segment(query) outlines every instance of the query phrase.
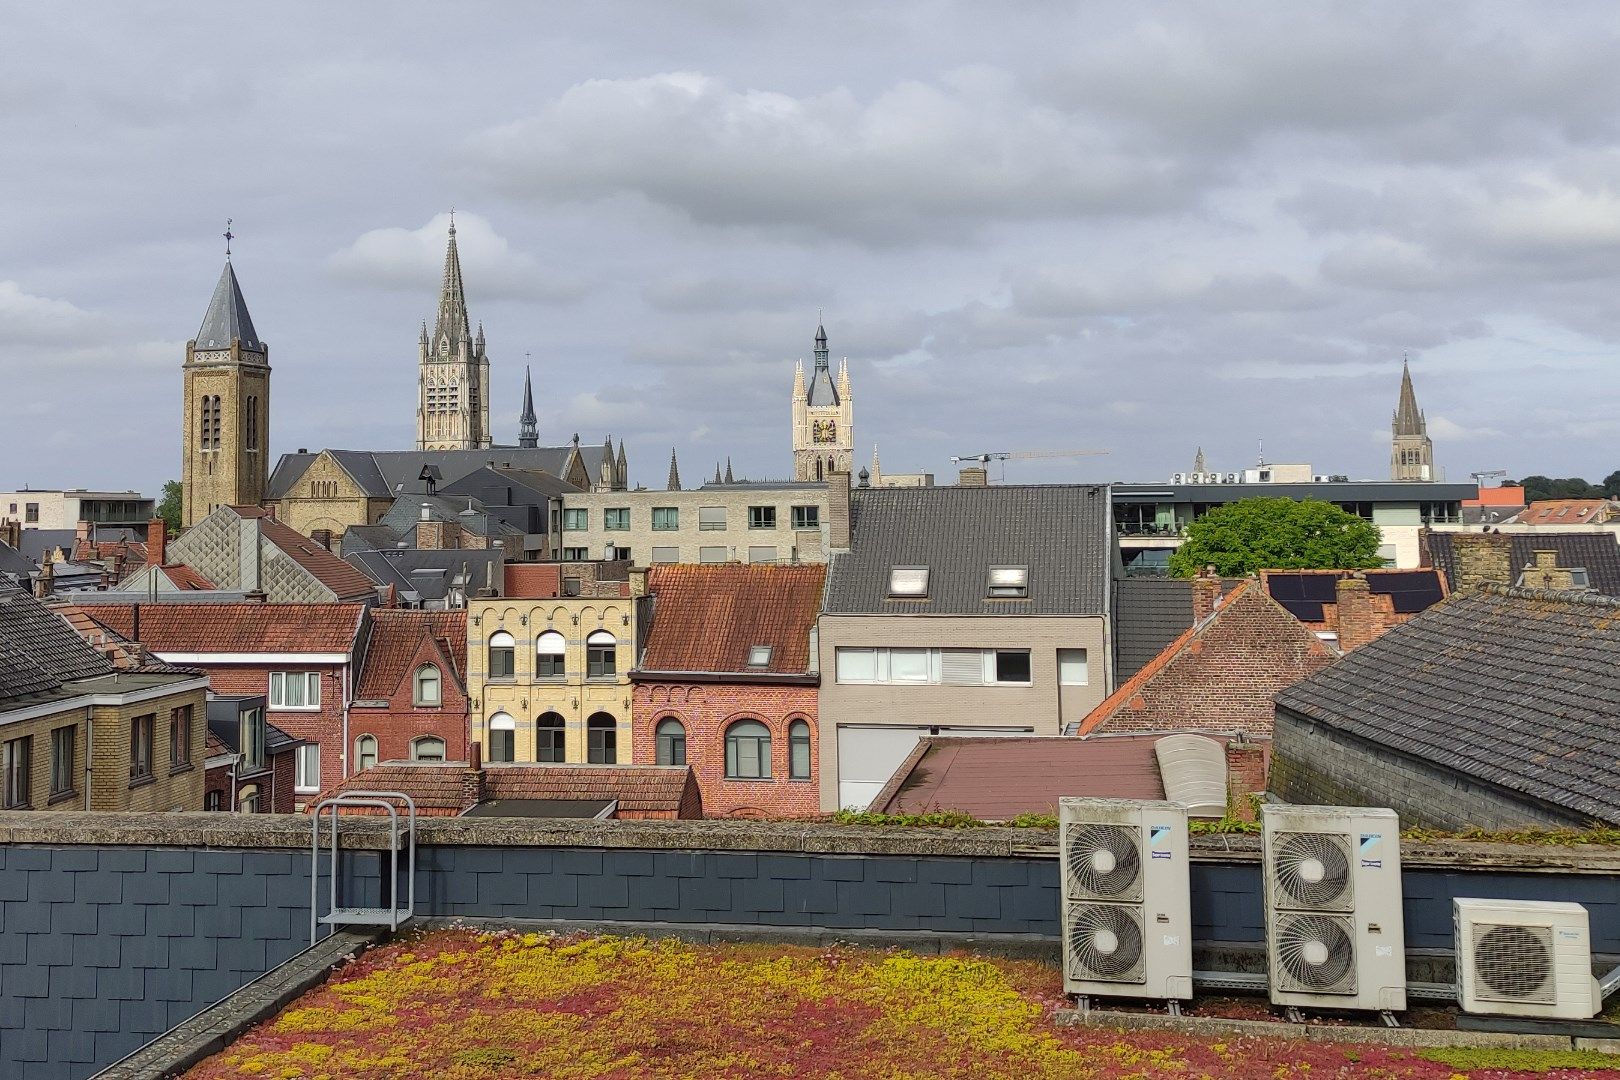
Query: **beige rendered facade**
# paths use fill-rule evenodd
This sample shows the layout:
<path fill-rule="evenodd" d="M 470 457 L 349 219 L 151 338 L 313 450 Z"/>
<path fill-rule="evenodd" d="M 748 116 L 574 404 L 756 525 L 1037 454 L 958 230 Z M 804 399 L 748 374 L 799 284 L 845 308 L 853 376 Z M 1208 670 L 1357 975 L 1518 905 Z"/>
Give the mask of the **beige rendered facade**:
<path fill-rule="evenodd" d="M 1060 735 L 1066 724 L 1079 722 L 1108 695 L 1111 682 L 1107 619 L 1103 616 L 867 615 L 823 614 L 819 622 L 821 809 L 828 812 L 852 805 L 863 810 L 922 735 Z"/>
<path fill-rule="evenodd" d="M 821 483 L 740 483 L 682 491 L 629 491 L 564 494 L 561 547 L 565 560 L 625 558 L 641 566 L 659 563 L 821 563 L 826 561 L 827 484 Z"/>
<path fill-rule="evenodd" d="M 495 761 L 627 764 L 631 761 L 631 685 L 627 674 L 635 664 L 636 619 L 627 586 L 623 596 L 537 599 L 500 598 L 468 600 L 468 690 L 470 698 L 470 739 L 482 744 L 484 760 Z"/>

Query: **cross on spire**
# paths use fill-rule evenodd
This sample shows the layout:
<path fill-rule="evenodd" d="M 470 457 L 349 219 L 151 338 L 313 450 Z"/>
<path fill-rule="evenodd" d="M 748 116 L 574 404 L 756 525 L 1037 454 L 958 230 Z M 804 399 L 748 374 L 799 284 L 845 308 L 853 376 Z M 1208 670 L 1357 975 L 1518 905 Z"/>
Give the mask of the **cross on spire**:
<path fill-rule="evenodd" d="M 225 254 L 229 260 L 231 253 L 231 241 L 235 238 L 232 229 L 233 219 L 227 218 L 227 227 L 223 235 L 226 242 Z"/>

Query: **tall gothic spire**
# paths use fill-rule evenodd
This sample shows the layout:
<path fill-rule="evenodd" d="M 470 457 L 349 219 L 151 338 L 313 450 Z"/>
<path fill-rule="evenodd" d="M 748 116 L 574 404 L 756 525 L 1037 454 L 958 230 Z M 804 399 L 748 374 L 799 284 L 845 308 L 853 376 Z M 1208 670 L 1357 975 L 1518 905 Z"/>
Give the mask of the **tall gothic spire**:
<path fill-rule="evenodd" d="M 616 463 L 616 480 L 620 490 L 628 490 L 628 468 L 626 447 L 625 442 L 621 439 L 618 448 Z"/>
<path fill-rule="evenodd" d="M 243 348 L 255 351 L 262 350 L 232 265 L 228 257 L 195 340 L 197 349 L 226 349 L 239 340 Z"/>
<path fill-rule="evenodd" d="M 538 448 L 537 418 L 533 405 L 530 370 L 526 365 L 522 412 L 520 416 L 520 424 L 519 447 L 524 448 Z"/>
<path fill-rule="evenodd" d="M 815 340 L 814 362 L 814 372 L 805 400 L 810 406 L 837 406 L 840 401 L 839 392 L 830 373 L 828 341 L 824 327 L 818 322 Z"/>
<path fill-rule="evenodd" d="M 443 336 L 447 336 L 453 346 L 460 341 L 472 337 L 469 318 L 466 310 L 465 295 L 456 237 L 456 229 L 452 220 L 449 230 L 440 301 L 433 340 L 437 341 Z"/>
<path fill-rule="evenodd" d="M 1403 356 L 1403 368 L 1402 381 L 1397 409 L 1393 415 L 1392 425 L 1394 435 L 1422 436 L 1426 434 L 1426 418 L 1417 405 L 1408 363 Z"/>
<path fill-rule="evenodd" d="M 728 456 L 726 460 L 726 467 L 725 471 L 724 482 L 728 484 L 734 483 L 731 459 Z"/>
<path fill-rule="evenodd" d="M 1194 472 L 1200 474 L 1208 472 L 1205 454 L 1200 445 L 1196 451 L 1193 468 Z"/>
<path fill-rule="evenodd" d="M 669 471 L 665 490 L 674 491 L 682 490 L 675 448 L 672 448 Z"/>

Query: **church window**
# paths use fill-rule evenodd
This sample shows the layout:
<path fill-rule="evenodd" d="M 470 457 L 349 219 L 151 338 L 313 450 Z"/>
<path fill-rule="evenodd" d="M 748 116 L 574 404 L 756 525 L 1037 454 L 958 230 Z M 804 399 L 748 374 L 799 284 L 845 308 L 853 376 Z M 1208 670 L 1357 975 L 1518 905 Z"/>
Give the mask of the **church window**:
<path fill-rule="evenodd" d="M 815 465 L 815 480 L 820 481 L 824 480 L 823 469 L 823 462 L 818 458 Z"/>

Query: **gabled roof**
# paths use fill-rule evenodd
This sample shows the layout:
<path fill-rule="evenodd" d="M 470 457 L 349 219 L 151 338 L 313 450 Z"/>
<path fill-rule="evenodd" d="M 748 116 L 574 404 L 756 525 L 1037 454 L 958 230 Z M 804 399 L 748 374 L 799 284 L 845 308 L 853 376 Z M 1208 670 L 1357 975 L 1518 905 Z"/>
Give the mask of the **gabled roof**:
<path fill-rule="evenodd" d="M 555 477 L 566 477 L 568 462 L 576 447 L 572 445 L 529 448 L 503 446 L 472 450 L 408 451 L 362 451 L 328 450 L 369 497 L 393 497 L 399 494 L 425 494 L 425 483 L 421 478 L 423 467 L 431 465 L 440 471 L 439 489 L 451 485 L 492 462 L 498 468 L 547 473 Z M 281 455 L 270 475 L 266 499 L 277 500 L 293 495 L 300 480 L 319 454 L 307 452 Z M 601 464 L 610 452 L 608 444 L 578 446 L 583 464 L 592 477 L 599 475 Z"/>
<path fill-rule="evenodd" d="M 525 765 L 489 764 L 484 771 L 484 799 L 489 800 L 615 800 L 621 812 L 640 813 L 677 813 L 698 800 L 696 778 L 687 766 L 626 765 L 600 766 L 575 764 Z"/>
<path fill-rule="evenodd" d="M 1357 574 L 1366 578 L 1371 596 L 1378 597 L 1388 623 L 1405 620 L 1441 601 L 1449 590 L 1443 575 L 1435 568 L 1397 569 L 1374 568 L 1363 570 L 1336 569 L 1284 570 L 1263 570 L 1260 580 L 1269 595 L 1302 622 L 1314 629 L 1336 630 L 1338 626 L 1337 582 Z"/>
<path fill-rule="evenodd" d="M 463 589 L 468 596 L 485 585 L 490 567 L 495 568 L 495 579 L 499 581 L 503 555 L 499 550 L 390 548 L 381 550 L 356 551 L 345 556 L 345 560 L 363 573 L 377 586 L 394 585 L 401 594 L 411 592 L 419 601 L 441 601 L 449 594 L 451 585 L 458 579 L 464 579 Z"/>
<path fill-rule="evenodd" d="M 826 572 L 823 565 L 658 565 L 649 570 L 648 589 L 654 598 L 652 624 L 638 668 L 641 672 L 673 672 L 806 674 L 810 671 L 809 641 L 820 607 Z M 757 645 L 771 648 L 769 663 L 759 667 L 749 666 L 750 652 Z"/>
<path fill-rule="evenodd" d="M 374 585 L 368 577 L 316 542 L 270 516 L 269 512 L 259 507 L 228 507 L 230 511 L 245 519 L 259 518 L 262 537 L 278 548 L 335 595 L 338 600 L 368 599 L 375 595 Z"/>
<path fill-rule="evenodd" d="M 1620 544 L 1612 531 L 1570 531 L 1500 534 L 1511 537 L 1511 556 L 1515 572 L 1533 563 L 1535 550 L 1552 550 L 1558 552 L 1558 566 L 1565 568 L 1583 568 L 1587 570 L 1589 587 L 1604 595 L 1620 597 Z M 1452 532 L 1429 531 L 1425 535 L 1428 561 L 1444 574 L 1451 589 L 1456 587 L 1457 562 Z"/>
<path fill-rule="evenodd" d="M 195 340 L 195 346 L 200 349 L 224 349 L 239 340 L 245 348 L 257 351 L 264 348 L 257 336 L 231 262 L 227 260 Z"/>
<path fill-rule="evenodd" d="M 1609 823 L 1620 823 L 1620 626 L 1620 601 L 1605 597 L 1488 586 L 1452 597 L 1277 695 L 1278 708 L 1491 785 Z"/>
<path fill-rule="evenodd" d="M 67 621 L 23 589 L 0 585 L 0 703 L 58 690 L 68 682 L 110 674 L 115 670 L 112 662 L 92 648 Z"/>
<path fill-rule="evenodd" d="M 1106 485 L 1009 486 L 859 489 L 851 493 L 851 551 L 832 557 L 825 610 L 830 614 L 1106 615 L 1113 541 L 1108 529 L 1109 497 Z M 994 599 L 988 596 L 988 573 L 993 566 L 1028 566 L 1028 598 Z M 891 599 L 888 594 L 891 568 L 928 567 L 928 599 Z"/>
<path fill-rule="evenodd" d="M 193 568 L 183 564 L 166 564 L 158 568 L 176 589 L 182 591 L 214 591 L 216 586 Z"/>
<path fill-rule="evenodd" d="M 467 668 L 467 618 L 465 610 L 441 611 L 378 609 L 371 613 L 372 626 L 356 692 L 357 699 L 375 700 L 391 697 L 413 673 L 413 661 L 422 653 L 424 645 L 430 646 L 446 680 L 465 690 L 464 678 Z"/>
<path fill-rule="evenodd" d="M 1115 582 L 1112 632 L 1115 654 L 1115 679 L 1127 679 L 1160 654 L 1164 648 L 1186 631 L 1195 622 L 1191 578 L 1125 577 Z M 1222 591 L 1227 594 L 1240 583 L 1240 579 L 1222 579 Z"/>
<path fill-rule="evenodd" d="M 361 604 L 310 603 L 217 603 L 199 604 L 167 602 L 156 604 L 122 604 L 98 603 L 77 608 L 79 612 L 127 639 L 135 640 L 156 653 L 347 653 L 352 650 L 367 609 Z M 136 608 L 139 612 L 139 633 L 135 629 Z"/>
<path fill-rule="evenodd" d="M 1605 522 L 1615 517 L 1620 508 L 1614 501 L 1601 498 L 1591 499 L 1567 499 L 1539 500 L 1531 503 L 1512 520 L 1517 524 L 1569 526 L 1586 526 Z"/>

